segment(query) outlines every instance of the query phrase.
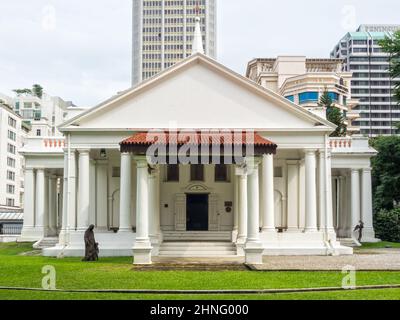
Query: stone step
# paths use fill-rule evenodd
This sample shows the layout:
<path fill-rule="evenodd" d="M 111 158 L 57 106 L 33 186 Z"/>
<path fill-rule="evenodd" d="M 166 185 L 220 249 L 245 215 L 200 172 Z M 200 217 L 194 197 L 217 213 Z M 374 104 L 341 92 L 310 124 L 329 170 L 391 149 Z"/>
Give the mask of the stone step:
<path fill-rule="evenodd" d="M 342 246 L 353 247 L 361 247 L 361 245 L 356 239 L 352 238 L 339 238 L 338 240 Z"/>
<path fill-rule="evenodd" d="M 56 237 L 47 237 L 49 238 L 44 238 L 40 240 L 33 245 L 33 248 L 38 249 L 50 248 L 56 246 L 58 243 L 59 239 Z"/>
<path fill-rule="evenodd" d="M 223 258 L 230 257 L 235 257 L 237 256 L 236 251 L 227 251 L 219 252 L 215 251 L 211 252 L 202 252 L 204 253 L 196 252 L 192 252 L 172 251 L 160 251 L 158 256 L 165 257 L 194 257 L 192 258 L 199 257 L 225 257 Z"/>
<path fill-rule="evenodd" d="M 162 245 L 163 248 L 177 247 L 186 248 L 193 248 L 204 249 L 209 250 L 210 248 L 214 249 L 235 248 L 234 244 L 232 243 L 220 242 L 214 242 L 210 243 L 204 242 L 164 242 Z"/>
<path fill-rule="evenodd" d="M 181 240 L 192 241 L 231 241 L 232 234 L 228 231 L 229 232 L 185 232 L 167 231 L 163 231 L 163 237 L 164 241 L 177 241 Z"/>
<path fill-rule="evenodd" d="M 236 248 L 233 243 L 229 242 L 214 242 L 216 241 L 210 242 L 185 242 L 166 242 L 162 243 L 159 249 L 159 256 L 180 257 L 216 257 L 214 256 L 231 257 L 236 256 Z"/>

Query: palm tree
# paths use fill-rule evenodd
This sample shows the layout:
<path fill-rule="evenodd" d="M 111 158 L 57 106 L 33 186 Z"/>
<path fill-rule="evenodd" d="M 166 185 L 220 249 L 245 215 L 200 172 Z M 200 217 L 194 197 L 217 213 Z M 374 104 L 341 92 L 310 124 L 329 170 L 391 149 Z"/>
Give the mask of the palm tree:
<path fill-rule="evenodd" d="M 337 126 L 336 130 L 331 134 L 331 137 L 339 137 L 346 136 L 347 132 L 347 127 L 345 123 L 345 119 L 343 115 L 341 110 L 333 104 L 332 98 L 330 97 L 329 92 L 325 90 L 319 101 L 318 106 L 326 108 L 326 114 L 327 120 L 331 122 Z"/>
<path fill-rule="evenodd" d="M 39 98 L 42 98 L 43 94 L 43 88 L 42 86 L 38 84 L 34 84 L 32 88 L 32 91 L 33 95 L 34 95 Z"/>

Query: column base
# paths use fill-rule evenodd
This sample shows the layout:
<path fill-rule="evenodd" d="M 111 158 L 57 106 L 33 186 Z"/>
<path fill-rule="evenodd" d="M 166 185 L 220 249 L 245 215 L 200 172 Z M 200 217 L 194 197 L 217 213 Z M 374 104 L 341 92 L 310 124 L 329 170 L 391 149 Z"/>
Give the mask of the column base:
<path fill-rule="evenodd" d="M 263 262 L 263 252 L 264 250 L 261 242 L 247 242 L 244 250 L 245 252 L 245 263 L 248 264 L 262 264 Z"/>
<path fill-rule="evenodd" d="M 318 229 L 316 228 L 308 228 L 304 229 L 304 232 L 307 233 L 314 233 L 318 232 Z"/>
<path fill-rule="evenodd" d="M 286 231 L 284 232 L 289 233 L 298 233 L 303 231 L 299 228 L 297 227 L 296 227 L 288 227 Z"/>
<path fill-rule="evenodd" d="M 152 264 L 152 256 L 151 254 L 153 249 L 149 240 L 146 242 L 136 242 L 132 250 L 133 250 L 133 256 L 134 260 L 133 264 L 136 265 L 147 265 Z"/>
<path fill-rule="evenodd" d="M 43 228 L 33 227 L 29 227 L 27 226 L 22 229 L 21 235 L 18 240 L 18 242 L 36 242 L 40 240 L 44 237 L 44 232 Z"/>
<path fill-rule="evenodd" d="M 235 228 L 232 232 L 232 242 L 236 242 L 238 238 L 238 230 L 236 229 Z"/>
<path fill-rule="evenodd" d="M 62 229 L 59 234 L 59 243 L 57 243 L 61 246 L 66 246 L 68 243 L 68 238 L 69 240 L 68 233 L 65 229 Z"/>
<path fill-rule="evenodd" d="M 376 243 L 381 242 L 381 240 L 375 237 L 375 233 L 374 228 L 368 227 L 366 228 L 364 228 L 363 232 L 362 243 Z"/>
<path fill-rule="evenodd" d="M 236 243 L 237 255 L 240 256 L 245 256 L 245 252 L 244 250 L 246 242 L 246 238 L 244 237 L 240 237 L 240 235 L 237 239 Z"/>
<path fill-rule="evenodd" d="M 275 233 L 277 232 L 275 228 L 262 228 L 261 232 L 264 233 Z"/>
<path fill-rule="evenodd" d="M 158 256 L 159 252 L 159 249 L 162 242 L 162 238 L 160 234 L 156 235 L 152 235 L 150 236 L 150 240 L 152 248 L 151 254 L 153 255 L 151 256 Z"/>
<path fill-rule="evenodd" d="M 126 227 L 122 228 L 119 228 L 117 233 L 133 233 L 133 232 L 132 228 Z"/>

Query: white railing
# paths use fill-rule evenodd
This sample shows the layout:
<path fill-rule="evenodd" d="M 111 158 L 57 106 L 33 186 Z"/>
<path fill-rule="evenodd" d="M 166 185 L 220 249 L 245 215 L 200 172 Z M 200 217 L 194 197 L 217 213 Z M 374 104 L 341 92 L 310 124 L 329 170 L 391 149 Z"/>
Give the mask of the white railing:
<path fill-rule="evenodd" d="M 348 137 L 330 138 L 328 145 L 333 153 L 377 153 L 373 148 L 369 146 L 369 141 L 367 137 L 357 136 Z"/>
<path fill-rule="evenodd" d="M 43 143 L 45 148 L 64 148 L 65 146 L 65 139 L 62 137 L 48 137 L 43 139 Z"/>
<path fill-rule="evenodd" d="M 332 149 L 348 149 L 352 148 L 352 142 L 353 142 L 352 138 L 348 137 L 350 138 L 345 137 L 347 138 L 330 138 L 329 145 Z"/>
<path fill-rule="evenodd" d="M 19 151 L 22 153 L 62 153 L 66 145 L 64 137 L 27 137 L 25 141 L 25 146 Z"/>

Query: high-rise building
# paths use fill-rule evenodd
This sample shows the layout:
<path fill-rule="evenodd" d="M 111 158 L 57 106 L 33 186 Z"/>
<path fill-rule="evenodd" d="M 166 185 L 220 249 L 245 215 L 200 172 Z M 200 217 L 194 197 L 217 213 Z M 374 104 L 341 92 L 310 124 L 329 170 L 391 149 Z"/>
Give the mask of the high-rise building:
<path fill-rule="evenodd" d="M 351 89 L 352 97 L 359 100 L 359 104 L 357 108 L 360 112 L 360 118 L 354 121 L 354 124 L 360 127 L 360 133 L 371 137 L 379 135 L 389 135 L 399 133 L 396 129 L 396 125 L 400 120 L 400 106 L 393 96 L 394 82 L 400 79 L 391 79 L 389 72 L 389 59 L 388 54 L 384 53 L 378 42 L 387 36 L 391 36 L 396 30 L 400 30 L 400 25 L 361 25 L 356 31 L 347 33 L 339 42 L 335 47 L 331 54 L 332 58 L 344 59 L 344 71 L 348 71 L 353 73 L 353 78 L 351 82 Z"/>
<path fill-rule="evenodd" d="M 74 105 L 69 101 L 65 101 L 58 97 L 54 97 L 44 93 L 41 98 L 31 94 L 21 94 L 16 96 L 13 100 L 14 109 L 17 114 L 21 115 L 23 122 L 27 123 L 32 129 L 30 133 L 31 136 L 59 136 L 62 134 L 57 130 L 57 126 L 64 122 L 67 114 L 67 109 Z"/>
<path fill-rule="evenodd" d="M 23 187 L 21 179 L 23 177 L 22 170 L 22 159 L 18 152 L 22 142 L 23 129 L 21 117 L 13 111 L 8 99 L 0 99 L 0 208 L 16 208 L 21 206 L 21 196 L 23 192 Z"/>
<path fill-rule="evenodd" d="M 132 84 L 134 85 L 149 78 L 188 56 L 191 55 L 196 16 L 200 17 L 201 21 L 201 28 L 205 53 L 212 58 L 216 58 L 216 0 L 133 0 L 133 33 Z"/>
<path fill-rule="evenodd" d="M 247 67 L 246 76 L 255 82 L 264 87 L 278 93 L 289 100 L 308 110 L 321 116 L 326 118 L 326 112 L 325 108 L 319 106 L 320 99 L 323 93 L 327 91 L 335 106 L 341 110 L 346 120 L 347 130 L 349 134 L 358 133 L 359 129 L 352 124 L 359 116 L 358 112 L 354 110 L 358 101 L 352 98 L 350 90 L 351 73 L 342 71 L 342 60 L 338 59 L 311 59 L 304 56 L 279 56 L 276 58 L 263 58 L 255 59 L 249 62 Z"/>
<path fill-rule="evenodd" d="M 17 94 L 14 98 L 0 93 L 0 208 L 13 209 L 23 207 L 24 181 L 25 160 L 20 151 L 26 143 L 28 137 L 36 137 L 34 138 L 61 136 L 62 134 L 58 131 L 57 127 L 69 117 L 77 112 L 81 112 L 82 108 L 75 107 L 72 102 L 67 102 L 58 97 L 54 97 L 44 93 L 41 98 L 29 93 Z"/>

